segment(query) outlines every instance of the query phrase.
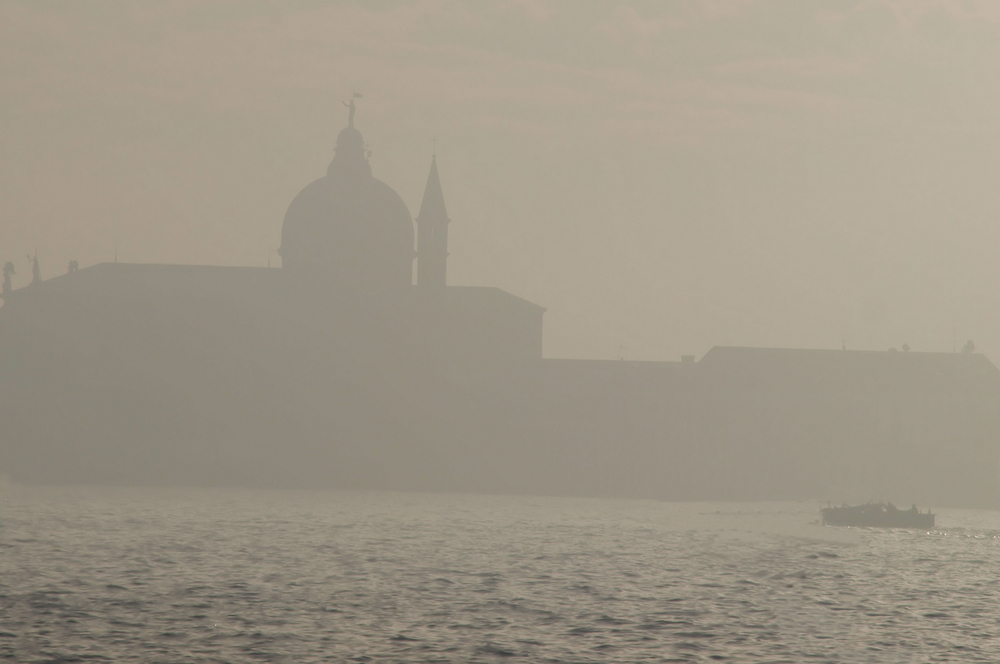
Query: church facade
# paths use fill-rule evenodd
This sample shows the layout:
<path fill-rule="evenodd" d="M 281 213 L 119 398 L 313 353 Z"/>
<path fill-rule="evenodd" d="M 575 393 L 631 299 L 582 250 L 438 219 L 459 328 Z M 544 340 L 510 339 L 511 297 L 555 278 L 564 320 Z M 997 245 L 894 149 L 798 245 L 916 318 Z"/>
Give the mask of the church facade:
<path fill-rule="evenodd" d="M 398 193 L 373 176 L 363 136 L 354 125 L 354 104 L 326 174 L 305 187 L 290 204 L 281 229 L 281 269 L 103 263 L 13 290 L 6 274 L 0 318 L 0 474 L 16 482 L 206 484 L 543 493 L 693 500 L 890 500 L 924 504 L 993 507 L 1000 501 L 1000 373 L 983 355 L 715 348 L 698 362 L 633 362 L 542 359 L 543 308 L 499 289 L 447 285 L 448 216 L 435 156 L 415 221 Z"/>

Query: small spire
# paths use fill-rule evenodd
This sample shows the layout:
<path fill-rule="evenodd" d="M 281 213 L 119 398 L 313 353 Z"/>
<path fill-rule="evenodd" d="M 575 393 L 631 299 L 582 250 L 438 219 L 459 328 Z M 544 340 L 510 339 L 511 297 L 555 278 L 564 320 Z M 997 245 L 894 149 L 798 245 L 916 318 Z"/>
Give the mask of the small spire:
<path fill-rule="evenodd" d="M 417 225 L 417 285 L 440 297 L 445 291 L 447 283 L 447 235 L 449 223 L 436 162 L 436 155 L 433 155 L 419 215 L 416 219 Z"/>
<path fill-rule="evenodd" d="M 418 217 L 418 221 L 448 221 L 447 213 L 436 162 L 436 154 L 433 154 L 432 160 L 423 198 Z"/>

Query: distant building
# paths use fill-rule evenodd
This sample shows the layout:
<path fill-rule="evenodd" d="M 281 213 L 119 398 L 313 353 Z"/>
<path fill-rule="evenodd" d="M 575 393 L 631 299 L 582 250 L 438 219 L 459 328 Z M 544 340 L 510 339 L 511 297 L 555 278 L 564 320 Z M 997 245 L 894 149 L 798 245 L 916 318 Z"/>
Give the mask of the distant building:
<path fill-rule="evenodd" d="M 373 177 L 363 137 L 354 126 L 354 107 L 326 174 L 292 199 L 281 229 L 281 269 L 103 263 L 42 281 L 37 270 L 30 288 L 11 289 L 7 270 L 0 319 L 0 473 L 16 481 L 355 487 L 601 495 L 685 500 L 890 499 L 902 504 L 997 506 L 1000 471 L 1000 373 L 983 355 L 715 348 L 698 362 L 542 360 L 543 308 L 499 289 L 447 286 L 448 213 L 434 156 L 416 223 L 395 190 Z"/>
<path fill-rule="evenodd" d="M 373 177 L 363 136 L 353 125 L 353 112 L 351 122 L 338 136 L 333 160 L 327 170 L 327 175 L 306 186 L 290 203 L 282 228 L 280 254 L 284 268 L 312 286 L 349 288 L 357 292 L 369 294 L 384 290 L 410 287 L 415 254 L 413 223 L 405 203 L 390 186 Z"/>
<path fill-rule="evenodd" d="M 610 495 L 629 495 L 678 500 L 820 500 L 862 502 L 873 499 L 941 506 L 997 506 L 1000 459 L 1000 372 L 984 355 L 971 354 L 741 348 L 715 347 L 697 363 L 543 360 L 540 375 L 541 437 L 549 446 L 579 452 L 567 456 L 567 478 L 589 473 L 594 490 Z"/>

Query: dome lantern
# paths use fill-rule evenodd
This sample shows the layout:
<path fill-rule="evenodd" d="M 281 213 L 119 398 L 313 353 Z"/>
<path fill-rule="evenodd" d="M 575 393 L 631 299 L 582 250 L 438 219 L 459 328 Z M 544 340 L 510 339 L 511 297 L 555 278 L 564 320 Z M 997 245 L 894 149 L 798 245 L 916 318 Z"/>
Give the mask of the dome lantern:
<path fill-rule="evenodd" d="M 405 204 L 396 192 L 385 183 L 373 177 L 363 136 L 354 126 L 355 105 L 352 98 L 349 107 L 348 125 L 338 135 L 334 158 L 327 170 L 327 175 L 306 186 L 291 202 L 284 219 L 281 246 L 282 267 L 322 284 L 340 285 L 351 289 L 370 291 L 411 285 L 414 255 L 414 236 L 413 221 Z"/>

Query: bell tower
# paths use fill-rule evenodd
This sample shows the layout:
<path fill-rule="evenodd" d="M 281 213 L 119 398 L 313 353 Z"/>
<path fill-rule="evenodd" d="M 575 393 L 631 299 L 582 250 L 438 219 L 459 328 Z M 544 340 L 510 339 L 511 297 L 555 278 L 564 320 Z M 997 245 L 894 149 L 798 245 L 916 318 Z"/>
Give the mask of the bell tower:
<path fill-rule="evenodd" d="M 446 285 L 447 243 L 448 218 L 438 172 L 435 153 L 433 156 L 422 202 L 416 221 L 417 225 L 417 286 L 427 291 L 443 291 Z"/>

